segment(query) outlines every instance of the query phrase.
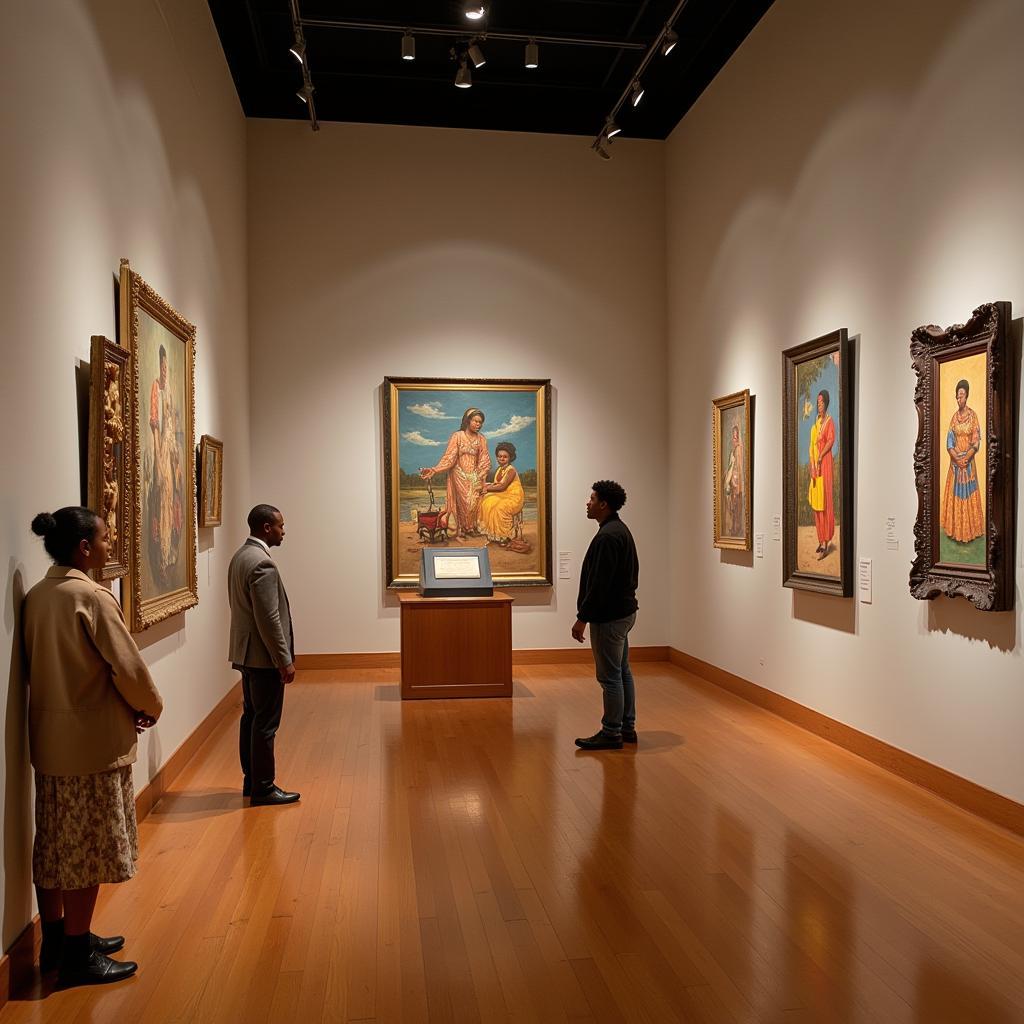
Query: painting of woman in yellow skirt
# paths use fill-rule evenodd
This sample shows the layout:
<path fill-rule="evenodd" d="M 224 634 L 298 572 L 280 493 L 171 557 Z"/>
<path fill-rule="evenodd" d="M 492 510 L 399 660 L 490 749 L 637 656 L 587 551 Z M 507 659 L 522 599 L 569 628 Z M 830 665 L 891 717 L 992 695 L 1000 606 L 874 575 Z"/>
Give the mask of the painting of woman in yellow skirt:
<path fill-rule="evenodd" d="M 515 543 L 517 533 L 521 533 L 521 515 L 525 501 L 525 493 L 517 472 L 512 464 L 517 456 L 515 445 L 510 442 L 501 442 L 494 448 L 498 465 L 493 482 L 484 485 L 484 492 L 479 511 L 479 529 L 489 540 L 503 544 Z"/>
<path fill-rule="evenodd" d="M 967 379 L 960 379 L 955 388 L 957 408 L 953 413 L 946 436 L 946 446 L 950 459 L 941 509 L 941 526 L 947 537 L 961 543 L 968 543 L 985 534 L 985 519 L 976 464 L 976 458 L 981 446 L 981 430 L 978 416 L 966 403 L 971 388 Z"/>

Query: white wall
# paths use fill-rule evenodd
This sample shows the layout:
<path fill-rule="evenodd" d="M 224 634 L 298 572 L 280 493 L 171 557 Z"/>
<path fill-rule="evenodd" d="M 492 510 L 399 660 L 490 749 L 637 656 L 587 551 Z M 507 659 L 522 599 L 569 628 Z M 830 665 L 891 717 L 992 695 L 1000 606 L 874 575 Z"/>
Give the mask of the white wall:
<path fill-rule="evenodd" d="M 0 134 L 6 145 L 0 168 L 0 195 L 5 196 L 0 265 L 3 371 L 0 375 L 0 427 L 5 438 L 1 500 L 0 553 L 5 577 L 0 653 L 6 665 L 11 656 L 17 592 L 44 575 L 49 560 L 28 526 L 34 513 L 80 502 L 76 365 L 89 360 L 92 333 L 116 338 L 114 282 L 122 255 L 168 301 L 197 325 L 196 434 L 210 433 L 225 441 L 225 518 L 236 519 L 248 501 L 249 468 L 244 121 L 205 0 L 137 3 L 36 0 L 29 4 L 5 4 L 0 19 Z M 163 719 L 142 741 L 134 782 L 141 787 L 232 685 L 226 658 L 227 615 L 223 581 L 232 538 L 220 529 L 199 532 L 200 606 L 143 634 L 139 640 L 167 704 Z M 2 936 L 5 949 L 30 918 L 31 793 L 24 739 L 24 690 L 13 678 L 2 706 L 5 717 L 4 910 Z"/>
<path fill-rule="evenodd" d="M 671 504 L 692 527 L 673 536 L 671 644 L 1017 800 L 1024 800 L 1024 765 L 1020 569 L 1015 613 L 979 613 L 962 600 L 915 601 L 907 589 L 917 503 L 912 462 L 917 426 L 908 338 L 916 325 L 961 323 L 984 300 L 1012 300 L 1016 318 L 1024 314 L 1024 128 L 1019 49 L 1024 30 L 1024 5 L 1016 0 L 778 0 L 669 140 L 667 169 L 669 330 L 672 394 Z M 856 337 L 856 555 L 874 559 L 874 602 L 870 605 L 782 589 L 781 544 L 771 541 L 771 516 L 781 513 L 781 350 L 844 326 Z M 711 547 L 710 398 L 746 387 L 756 395 L 754 530 L 768 534 L 764 560 L 720 554 Z M 884 546 L 885 518 L 896 516 L 900 551 Z"/>
<path fill-rule="evenodd" d="M 550 590 L 514 590 L 513 641 L 516 648 L 566 648 L 574 615 L 579 563 L 594 530 L 583 509 L 594 479 L 618 478 L 633 496 L 622 515 L 637 537 L 641 560 L 641 612 L 633 638 L 636 644 L 664 643 L 668 581 L 662 553 L 667 510 L 664 478 L 667 455 L 664 325 L 663 147 L 656 143 L 621 143 L 610 164 L 596 158 L 583 138 L 328 124 L 316 135 L 303 123 L 255 121 L 249 123 L 249 208 L 254 497 L 282 507 L 288 534 L 278 557 L 289 585 L 299 652 L 395 651 L 399 645 L 397 601 L 384 591 L 380 387 L 384 376 L 552 378 L 553 386 L 553 547 L 573 553 L 573 577 Z"/>

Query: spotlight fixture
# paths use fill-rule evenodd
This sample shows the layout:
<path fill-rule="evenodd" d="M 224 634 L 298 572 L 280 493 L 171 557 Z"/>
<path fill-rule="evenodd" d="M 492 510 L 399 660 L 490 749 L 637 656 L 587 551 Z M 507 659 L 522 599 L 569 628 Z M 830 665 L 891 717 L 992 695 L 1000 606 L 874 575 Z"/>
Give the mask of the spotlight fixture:
<path fill-rule="evenodd" d="M 486 64 L 486 59 L 479 45 L 474 40 L 467 49 L 468 56 L 477 70 Z"/>
<path fill-rule="evenodd" d="M 644 94 L 644 89 L 637 78 L 631 84 L 631 103 L 634 108 L 638 106 Z"/>
<path fill-rule="evenodd" d="M 302 87 L 296 93 L 297 98 L 301 100 L 304 104 L 308 104 L 312 96 L 314 89 L 311 83 L 304 83 Z"/>
<path fill-rule="evenodd" d="M 525 45 L 525 67 L 529 69 L 536 69 L 539 65 L 539 48 L 535 41 L 531 40 Z"/>
<path fill-rule="evenodd" d="M 611 155 L 605 147 L 609 140 L 605 136 L 601 136 L 594 144 L 592 147 L 603 160 L 611 160 Z"/>
<path fill-rule="evenodd" d="M 663 56 L 669 55 L 678 43 L 678 36 L 673 29 L 668 29 L 663 38 L 661 52 Z"/>
<path fill-rule="evenodd" d="M 415 60 L 416 54 L 415 38 L 410 32 L 406 31 L 403 35 L 401 45 L 401 55 L 403 60 L 410 61 Z"/>
<path fill-rule="evenodd" d="M 465 58 L 463 58 L 460 64 L 455 80 L 456 87 L 460 88 L 467 89 L 472 87 L 472 82 L 471 71 Z"/>
<path fill-rule="evenodd" d="M 621 129 L 614 120 L 610 119 L 605 124 L 603 132 L 604 137 L 609 140 L 621 132 Z"/>
<path fill-rule="evenodd" d="M 484 5 L 478 2 L 467 2 L 464 7 L 464 13 L 466 18 L 475 21 L 480 20 L 485 16 L 486 10 Z"/>
<path fill-rule="evenodd" d="M 304 42 L 300 38 L 296 38 L 289 50 L 289 51 L 301 65 L 305 65 L 305 60 L 306 50 Z"/>

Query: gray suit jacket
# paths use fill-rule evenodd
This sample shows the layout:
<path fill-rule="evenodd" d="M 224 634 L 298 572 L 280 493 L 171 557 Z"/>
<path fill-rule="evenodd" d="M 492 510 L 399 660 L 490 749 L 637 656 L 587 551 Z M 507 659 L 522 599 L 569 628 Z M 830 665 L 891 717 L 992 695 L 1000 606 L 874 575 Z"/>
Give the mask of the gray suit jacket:
<path fill-rule="evenodd" d="M 277 567 L 262 545 L 250 537 L 233 556 L 228 571 L 228 593 L 231 616 L 229 648 L 229 659 L 235 667 L 266 668 L 284 668 L 294 661 L 294 639 L 287 595 Z"/>

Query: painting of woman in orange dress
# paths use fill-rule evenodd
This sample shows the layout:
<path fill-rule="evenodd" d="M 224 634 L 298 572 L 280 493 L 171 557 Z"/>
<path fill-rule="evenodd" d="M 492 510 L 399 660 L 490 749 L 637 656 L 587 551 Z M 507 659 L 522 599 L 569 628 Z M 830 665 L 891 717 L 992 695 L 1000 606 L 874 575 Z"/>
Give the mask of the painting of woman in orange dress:
<path fill-rule="evenodd" d="M 469 407 L 463 415 L 460 429 L 451 434 L 443 457 L 432 467 L 420 469 L 420 477 L 429 481 L 436 473 L 447 471 L 447 493 L 446 506 L 450 515 L 448 528 L 456 530 L 456 538 L 479 535 L 478 526 L 479 504 L 491 465 L 486 437 L 480 431 L 486 417 L 481 409 Z"/>
<path fill-rule="evenodd" d="M 809 448 L 809 460 L 810 480 L 808 500 L 813 511 L 818 544 L 816 551 L 820 560 L 825 558 L 835 533 L 835 521 L 833 487 L 833 449 L 836 438 L 834 422 L 828 412 L 830 401 L 829 390 L 823 389 L 817 395 L 817 420 L 812 424 Z"/>
<path fill-rule="evenodd" d="M 975 459 L 981 445 L 981 434 L 978 416 L 967 404 L 970 388 L 967 379 L 960 379 L 956 386 L 957 409 L 952 416 L 946 436 L 946 446 L 950 459 L 941 511 L 941 527 L 948 537 L 963 544 L 983 535 L 986 529 Z"/>

